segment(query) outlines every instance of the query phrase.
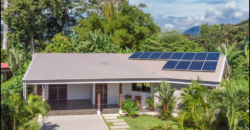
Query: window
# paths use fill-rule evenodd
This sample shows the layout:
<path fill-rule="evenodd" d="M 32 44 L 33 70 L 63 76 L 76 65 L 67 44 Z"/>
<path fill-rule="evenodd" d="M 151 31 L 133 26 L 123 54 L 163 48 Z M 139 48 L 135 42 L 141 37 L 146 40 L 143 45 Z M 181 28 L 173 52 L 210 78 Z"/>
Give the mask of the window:
<path fill-rule="evenodd" d="M 145 92 L 150 92 L 150 83 L 132 83 L 132 91 L 136 91 Z"/>

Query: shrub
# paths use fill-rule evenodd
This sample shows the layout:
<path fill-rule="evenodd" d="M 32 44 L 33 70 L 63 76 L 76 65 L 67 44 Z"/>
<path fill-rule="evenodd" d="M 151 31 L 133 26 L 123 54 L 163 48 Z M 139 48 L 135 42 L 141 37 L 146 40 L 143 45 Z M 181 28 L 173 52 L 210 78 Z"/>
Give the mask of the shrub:
<path fill-rule="evenodd" d="M 148 130 L 175 130 L 176 129 L 173 125 L 169 124 L 171 125 L 167 124 L 156 124 L 151 126 L 150 126 Z"/>
<path fill-rule="evenodd" d="M 129 117 L 133 116 L 141 110 L 139 109 L 138 108 L 138 102 L 134 102 L 130 99 L 126 99 L 126 100 L 122 108 L 120 109 L 124 112 L 127 112 L 128 113 L 128 117 Z"/>

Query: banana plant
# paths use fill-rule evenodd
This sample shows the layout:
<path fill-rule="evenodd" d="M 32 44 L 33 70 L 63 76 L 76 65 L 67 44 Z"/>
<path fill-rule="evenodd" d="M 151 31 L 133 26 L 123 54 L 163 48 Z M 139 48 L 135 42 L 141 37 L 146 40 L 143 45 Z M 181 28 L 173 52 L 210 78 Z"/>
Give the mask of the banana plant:
<path fill-rule="evenodd" d="M 84 46 L 82 42 L 79 42 L 82 40 L 79 34 L 73 34 L 75 35 L 71 35 L 68 37 L 68 41 L 71 43 L 71 47 L 73 51 L 73 53 L 83 53 L 84 51 Z"/>
<path fill-rule="evenodd" d="M 131 99 L 127 99 L 123 105 L 124 106 L 120 109 L 124 112 L 127 112 L 128 113 L 128 117 L 131 117 L 138 113 L 139 113 L 140 109 L 138 109 L 138 103 L 137 102 L 133 102 Z"/>
<path fill-rule="evenodd" d="M 218 49 L 216 49 L 222 53 L 222 54 L 227 56 L 227 59 L 229 63 L 230 65 L 230 63 L 234 57 L 235 57 L 244 51 L 234 51 L 235 45 L 236 47 L 237 42 L 236 42 L 231 46 L 227 46 L 224 44 L 222 44 L 222 47 L 218 47 Z"/>
<path fill-rule="evenodd" d="M 110 38 L 111 34 L 110 37 L 106 32 L 106 30 L 103 35 L 102 33 L 101 35 L 100 30 L 94 30 L 94 32 L 90 31 L 89 33 L 88 31 L 88 37 L 89 35 L 88 41 L 82 43 L 84 44 L 83 46 L 88 48 L 91 50 L 89 51 L 95 52 L 99 52 L 99 53 L 104 51 L 107 50 L 108 47 L 110 49 L 111 44 L 111 40 Z"/>
<path fill-rule="evenodd" d="M 244 53 L 244 54 L 246 57 L 245 62 L 246 60 L 248 67 L 249 65 L 249 37 L 246 35 L 244 38 L 243 44 L 242 42 L 241 45 L 242 49 Z"/>

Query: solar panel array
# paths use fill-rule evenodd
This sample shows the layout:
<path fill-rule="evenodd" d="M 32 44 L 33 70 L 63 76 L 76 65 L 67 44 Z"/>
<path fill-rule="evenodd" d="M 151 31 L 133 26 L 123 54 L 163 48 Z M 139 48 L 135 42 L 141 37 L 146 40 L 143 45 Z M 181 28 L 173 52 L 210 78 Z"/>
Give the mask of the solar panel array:
<path fill-rule="evenodd" d="M 130 56 L 129 59 L 152 60 L 167 60 L 167 62 L 163 67 L 162 69 L 175 70 L 181 70 L 200 71 L 215 71 L 216 69 L 220 54 L 220 52 L 136 52 Z"/>

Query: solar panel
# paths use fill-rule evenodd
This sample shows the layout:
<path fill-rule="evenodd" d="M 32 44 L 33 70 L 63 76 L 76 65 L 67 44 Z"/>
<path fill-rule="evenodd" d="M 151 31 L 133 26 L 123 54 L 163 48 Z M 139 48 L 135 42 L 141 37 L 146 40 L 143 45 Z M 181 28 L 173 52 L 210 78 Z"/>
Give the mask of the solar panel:
<path fill-rule="evenodd" d="M 173 52 L 164 52 L 160 57 L 159 59 L 168 59 L 172 56 Z"/>
<path fill-rule="evenodd" d="M 136 59 L 144 52 L 136 52 L 132 54 L 129 58 L 130 59 Z"/>
<path fill-rule="evenodd" d="M 201 70 L 204 63 L 204 61 L 192 61 L 192 62 L 189 67 L 188 70 Z"/>
<path fill-rule="evenodd" d="M 164 53 L 162 52 L 155 52 L 147 59 L 159 59 L 159 57 Z"/>
<path fill-rule="evenodd" d="M 138 59 L 146 59 L 154 52 L 144 52 L 144 53 L 140 55 Z"/>
<path fill-rule="evenodd" d="M 194 58 L 193 60 L 205 60 L 208 54 L 209 53 L 197 53 Z"/>
<path fill-rule="evenodd" d="M 204 64 L 204 65 L 202 69 L 202 70 L 209 71 L 215 71 L 216 69 L 217 64 L 218 62 L 213 61 L 215 62 L 209 61 L 210 62 L 206 61 Z"/>
<path fill-rule="evenodd" d="M 184 54 L 185 53 L 181 53 L 178 52 L 174 53 L 172 57 L 169 59 L 181 59 Z"/>
<path fill-rule="evenodd" d="M 180 70 L 187 70 L 191 62 L 192 61 L 179 61 L 179 62 L 175 69 Z"/>
<path fill-rule="evenodd" d="M 194 57 L 196 53 L 185 53 L 183 57 L 182 56 L 182 60 L 192 60 Z"/>
<path fill-rule="evenodd" d="M 206 60 L 218 60 L 220 55 L 220 52 L 213 52 L 209 53 Z"/>
<path fill-rule="evenodd" d="M 175 69 L 175 67 L 179 61 L 167 61 L 167 62 L 163 67 L 163 69 Z"/>

